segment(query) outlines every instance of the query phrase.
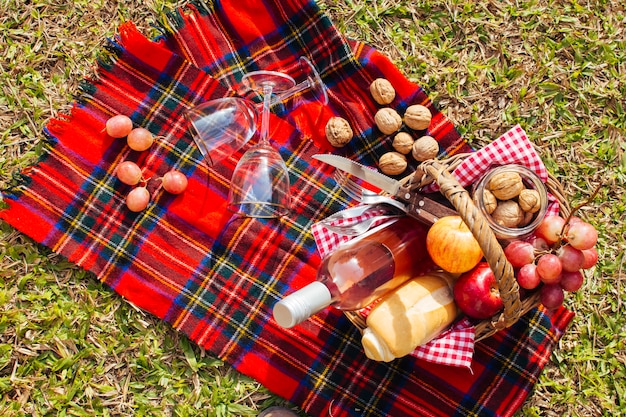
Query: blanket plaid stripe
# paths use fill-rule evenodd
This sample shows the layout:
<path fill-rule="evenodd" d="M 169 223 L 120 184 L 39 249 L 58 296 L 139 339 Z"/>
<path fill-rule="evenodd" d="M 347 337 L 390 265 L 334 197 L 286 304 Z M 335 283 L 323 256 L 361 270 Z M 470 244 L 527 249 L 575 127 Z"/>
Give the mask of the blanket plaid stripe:
<path fill-rule="evenodd" d="M 271 317 L 272 305 L 286 294 L 313 281 L 320 261 L 310 229 L 313 223 L 345 207 L 347 202 L 330 175 L 331 169 L 310 159 L 313 153 L 333 151 L 373 166 L 379 155 L 390 148 L 389 141 L 371 127 L 376 107 L 366 92 L 372 80 L 383 75 L 399 89 L 398 109 L 417 102 L 430 106 L 435 116 L 430 132 L 448 155 L 470 150 L 447 119 L 433 105 L 420 87 L 408 81 L 389 60 L 370 46 L 344 39 L 314 2 L 305 0 L 194 2 L 163 20 L 163 37 L 148 41 L 131 23 L 123 25 L 101 63 L 99 78 L 84 84 L 82 96 L 69 115 L 50 122 L 45 131 L 49 138 L 45 156 L 25 173 L 29 179 L 4 195 L 9 208 L 0 212 L 0 218 L 89 271 L 134 304 L 163 319 L 203 347 L 312 415 L 430 416 L 511 415 L 523 404 L 572 314 L 560 309 L 550 316 L 535 309 L 512 327 L 477 345 L 471 372 L 432 364 L 409 357 L 385 364 L 368 361 L 362 352 L 358 332 L 339 311 L 328 309 L 292 330 L 280 329 Z M 241 152 L 210 170 L 192 141 L 182 114 L 193 105 L 212 98 L 241 94 L 235 86 L 243 73 L 259 68 L 292 71 L 299 56 L 308 56 L 315 64 L 329 88 L 330 104 L 325 108 L 309 103 L 288 116 L 272 115 L 270 136 L 289 165 L 295 209 L 292 215 L 280 221 L 234 218 L 225 208 L 230 176 Z M 190 178 L 187 191 L 176 197 L 163 192 L 157 180 L 148 182 L 153 201 L 145 211 L 131 214 L 123 205 L 128 188 L 114 177 L 116 164 L 128 158 L 144 168 L 145 177 L 158 178 L 173 167 L 182 171 Z M 124 113 L 159 137 L 150 150 L 139 154 L 128 149 L 123 140 L 110 139 L 103 131 L 104 122 L 115 113 Z M 335 151 L 323 136 L 323 124 L 333 113 L 349 119 L 356 135 L 348 147 Z"/>

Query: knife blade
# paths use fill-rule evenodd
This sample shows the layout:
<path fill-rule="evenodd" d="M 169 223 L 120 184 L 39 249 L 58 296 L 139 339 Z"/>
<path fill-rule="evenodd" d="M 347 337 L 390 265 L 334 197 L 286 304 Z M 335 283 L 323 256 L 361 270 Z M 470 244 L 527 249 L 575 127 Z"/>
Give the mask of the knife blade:
<path fill-rule="evenodd" d="M 432 224 L 440 218 L 445 216 L 458 215 L 456 211 L 434 200 L 426 195 L 415 190 L 411 190 L 410 186 L 403 185 L 400 181 L 387 176 L 359 163 L 338 155 L 326 154 L 315 154 L 313 158 L 328 164 L 334 167 L 350 174 L 392 195 L 407 204 L 407 214 L 412 217 L 427 224 Z"/>

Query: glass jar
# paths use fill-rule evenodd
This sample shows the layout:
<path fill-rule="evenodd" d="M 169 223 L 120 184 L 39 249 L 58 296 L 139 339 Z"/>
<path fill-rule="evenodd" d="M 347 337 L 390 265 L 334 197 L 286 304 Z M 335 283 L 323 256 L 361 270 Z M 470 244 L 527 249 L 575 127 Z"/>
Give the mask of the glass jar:
<path fill-rule="evenodd" d="M 475 185 L 473 191 L 473 200 L 475 204 L 481 212 L 497 238 L 501 240 L 505 240 L 520 239 L 529 236 L 539 225 L 545 216 L 548 204 L 548 198 L 545 184 L 537 174 L 531 170 L 523 166 L 515 164 L 510 164 L 496 167 L 488 171 Z M 488 209 L 485 197 L 485 190 L 489 190 L 489 186 L 490 182 L 496 175 L 507 172 L 519 174 L 525 189 L 536 190 L 539 197 L 539 208 L 537 212 L 527 214 L 522 211 L 524 215 L 532 216 L 530 220 L 523 221 L 520 226 L 513 227 L 505 225 L 493 218 Z M 514 197 L 509 200 L 496 200 L 497 205 L 501 204 L 505 201 L 513 201 L 519 204 L 518 197 Z"/>

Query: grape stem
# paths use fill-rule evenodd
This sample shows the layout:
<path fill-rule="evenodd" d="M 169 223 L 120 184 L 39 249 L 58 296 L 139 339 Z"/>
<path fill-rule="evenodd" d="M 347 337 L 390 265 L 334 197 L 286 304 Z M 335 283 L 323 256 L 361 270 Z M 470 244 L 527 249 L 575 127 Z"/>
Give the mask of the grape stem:
<path fill-rule="evenodd" d="M 591 195 L 585 201 L 574 207 L 572 209 L 566 220 L 562 229 L 559 236 L 563 236 L 568 225 L 572 217 L 578 210 L 585 206 L 589 205 L 591 202 L 597 195 L 602 187 L 602 184 L 599 184 Z"/>

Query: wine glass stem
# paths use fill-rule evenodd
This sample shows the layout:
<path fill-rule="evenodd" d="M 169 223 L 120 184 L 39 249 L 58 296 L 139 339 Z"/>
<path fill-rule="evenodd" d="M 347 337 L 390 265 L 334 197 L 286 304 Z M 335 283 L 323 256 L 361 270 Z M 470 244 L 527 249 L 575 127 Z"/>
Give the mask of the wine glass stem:
<path fill-rule="evenodd" d="M 260 143 L 266 144 L 270 141 L 268 139 L 269 133 L 269 124 L 270 110 L 272 99 L 272 93 L 273 87 L 270 83 L 263 84 L 263 106 L 261 126 L 260 139 Z"/>
<path fill-rule="evenodd" d="M 286 100 L 297 94 L 310 88 L 312 84 L 308 78 L 307 79 L 291 88 L 276 95 L 272 101 L 272 104 L 277 103 L 281 103 Z"/>

